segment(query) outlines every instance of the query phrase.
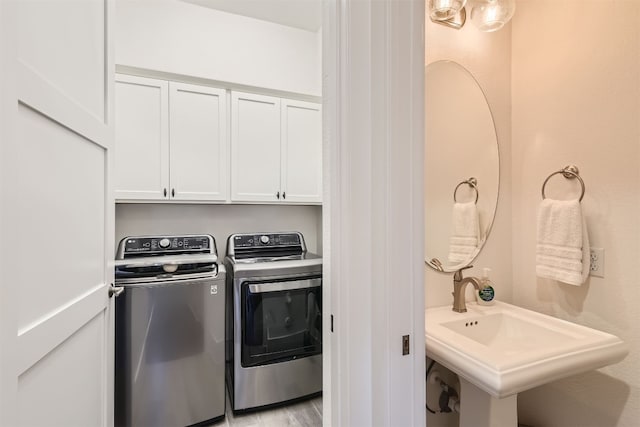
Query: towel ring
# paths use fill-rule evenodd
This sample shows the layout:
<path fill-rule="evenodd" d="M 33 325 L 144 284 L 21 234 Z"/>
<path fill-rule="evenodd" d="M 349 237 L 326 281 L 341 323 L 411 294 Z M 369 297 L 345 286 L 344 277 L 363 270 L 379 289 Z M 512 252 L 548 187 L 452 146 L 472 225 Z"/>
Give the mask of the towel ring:
<path fill-rule="evenodd" d="M 550 178 L 558 174 L 563 174 L 564 177 L 568 179 L 573 179 L 577 178 L 581 185 L 582 191 L 580 196 L 579 201 L 582 201 L 585 193 L 585 185 L 583 179 L 579 175 L 579 170 L 577 166 L 573 165 L 568 165 L 562 169 L 552 173 L 547 177 L 543 183 L 542 188 L 542 198 L 546 200 L 545 191 L 545 187 Z"/>
<path fill-rule="evenodd" d="M 479 193 L 477 187 L 477 179 L 473 177 L 472 177 L 467 180 L 461 182 L 455 187 L 453 196 L 454 202 L 458 203 L 457 202 L 456 194 L 458 189 L 461 185 L 466 184 L 470 186 L 473 190 L 475 190 L 476 195 L 475 202 L 473 203 L 477 204 L 479 196 Z"/>

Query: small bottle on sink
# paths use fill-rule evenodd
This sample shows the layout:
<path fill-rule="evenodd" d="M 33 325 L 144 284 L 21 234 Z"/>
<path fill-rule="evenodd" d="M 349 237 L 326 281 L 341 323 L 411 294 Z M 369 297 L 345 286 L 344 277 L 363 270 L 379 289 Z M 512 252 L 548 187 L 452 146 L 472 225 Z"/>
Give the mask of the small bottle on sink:
<path fill-rule="evenodd" d="M 481 279 L 481 288 L 476 294 L 476 299 L 478 304 L 487 306 L 495 304 L 495 291 L 492 285 L 493 285 L 489 277 L 491 270 L 490 268 L 483 268 L 483 275 Z"/>

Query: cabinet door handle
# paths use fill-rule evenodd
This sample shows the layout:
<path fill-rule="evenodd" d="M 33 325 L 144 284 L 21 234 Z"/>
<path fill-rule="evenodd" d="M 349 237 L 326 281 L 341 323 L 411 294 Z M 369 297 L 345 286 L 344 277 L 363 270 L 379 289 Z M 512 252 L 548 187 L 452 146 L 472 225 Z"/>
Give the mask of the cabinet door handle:
<path fill-rule="evenodd" d="M 171 191 L 171 196 L 172 198 L 175 197 L 175 190 L 173 187 Z"/>
<path fill-rule="evenodd" d="M 286 200 L 286 192 L 283 192 L 282 196 L 284 200 L 285 198 Z"/>
<path fill-rule="evenodd" d="M 278 190 L 277 195 L 277 199 L 280 199 L 280 193 Z"/>
<path fill-rule="evenodd" d="M 163 193 L 165 198 L 166 196 L 167 198 L 167 188 L 164 188 Z"/>

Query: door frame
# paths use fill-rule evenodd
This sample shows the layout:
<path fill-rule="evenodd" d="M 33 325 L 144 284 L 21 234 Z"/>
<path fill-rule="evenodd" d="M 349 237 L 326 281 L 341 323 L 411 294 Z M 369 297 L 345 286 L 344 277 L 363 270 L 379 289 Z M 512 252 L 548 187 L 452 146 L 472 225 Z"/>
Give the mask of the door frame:
<path fill-rule="evenodd" d="M 423 212 L 424 78 L 424 1 L 337 0 L 323 2 L 323 187 L 324 339 L 323 422 L 325 426 L 372 425 L 425 425 L 424 276 Z M 410 335 L 410 355 L 402 356 L 402 335 Z"/>

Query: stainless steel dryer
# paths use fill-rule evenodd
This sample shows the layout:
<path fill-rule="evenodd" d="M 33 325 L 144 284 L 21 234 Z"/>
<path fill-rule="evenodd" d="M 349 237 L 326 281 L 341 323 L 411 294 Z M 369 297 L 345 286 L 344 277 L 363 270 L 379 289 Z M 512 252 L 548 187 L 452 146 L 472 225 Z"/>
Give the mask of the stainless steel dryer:
<path fill-rule="evenodd" d="M 120 242 L 116 257 L 116 287 L 123 292 L 116 300 L 115 426 L 186 426 L 196 424 L 208 424 L 225 416 L 224 336 L 225 308 L 225 268 L 218 264 L 215 240 L 209 235 L 127 237 Z"/>
<path fill-rule="evenodd" d="M 228 238 L 225 265 L 227 269 L 227 382 L 233 411 L 244 411 L 319 394 L 322 390 L 322 258 L 307 251 L 303 236 L 297 232 L 234 234 Z"/>

